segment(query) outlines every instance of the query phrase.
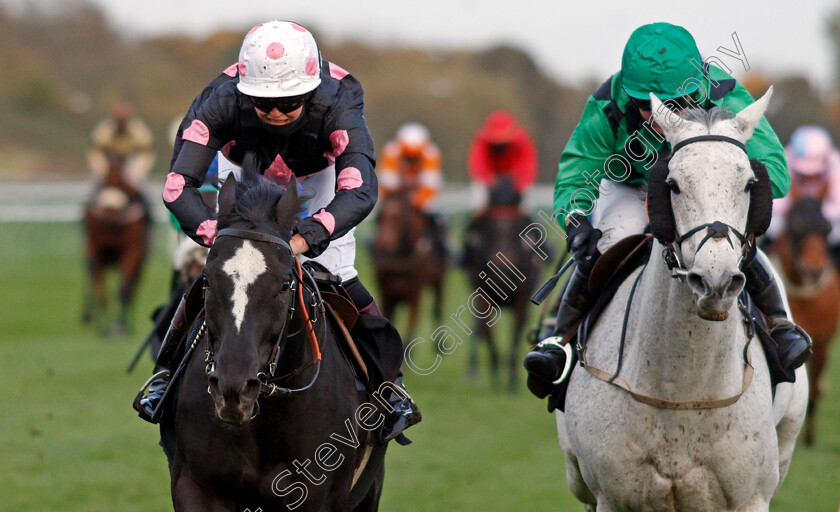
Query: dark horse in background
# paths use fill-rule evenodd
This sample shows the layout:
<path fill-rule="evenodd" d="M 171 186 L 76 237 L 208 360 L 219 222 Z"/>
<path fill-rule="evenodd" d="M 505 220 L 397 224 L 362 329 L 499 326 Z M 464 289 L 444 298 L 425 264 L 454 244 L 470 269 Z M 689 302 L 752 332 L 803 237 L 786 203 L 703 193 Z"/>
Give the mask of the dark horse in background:
<path fill-rule="evenodd" d="M 811 445 L 815 439 L 815 413 L 823 388 L 820 383 L 820 377 L 827 360 L 828 347 L 836 332 L 840 313 L 840 277 L 831 256 L 827 240 L 831 227 L 829 221 L 823 216 L 821 204 L 827 192 L 827 183 L 815 197 L 805 195 L 794 178 L 790 192 L 792 203 L 785 219 L 785 230 L 773 243 L 771 250 L 780 262 L 781 273 L 785 283 L 788 300 L 795 321 L 813 338 L 813 355 L 809 363 L 809 399 L 805 430 L 805 443 Z"/>
<path fill-rule="evenodd" d="M 361 426 L 375 423 L 377 416 L 366 392 L 358 390 L 354 370 L 337 345 L 337 325 L 327 319 L 317 287 L 300 266 L 287 244 L 300 207 L 296 186 L 284 189 L 247 173 L 243 183 L 230 176 L 219 193 L 219 234 L 209 253 L 205 270 L 204 312 L 192 326 L 189 347 L 206 357 L 197 357 L 188 349 L 173 377 L 172 400 L 166 400 L 161 428 L 162 444 L 169 459 L 173 502 L 176 511 L 229 512 L 249 510 L 354 511 L 377 511 L 383 483 L 385 445 L 372 441 L 379 438 Z"/>
<path fill-rule="evenodd" d="M 86 323 L 100 320 L 107 309 L 108 297 L 106 282 L 106 273 L 109 268 L 116 267 L 121 275 L 121 283 L 119 291 L 120 308 L 116 324 L 113 328 L 116 334 L 126 334 L 129 325 L 128 320 L 130 308 L 146 257 L 150 231 L 150 211 L 139 190 L 128 183 L 123 176 L 124 158 L 110 158 L 108 172 L 103 181 L 97 184 L 92 199 L 85 207 L 83 219 L 86 235 L 86 259 L 91 282 L 90 291 L 85 302 L 82 319 Z"/>
<path fill-rule="evenodd" d="M 510 179 L 500 179 L 490 190 L 488 207 L 474 218 L 467 227 L 463 262 L 474 289 L 481 292 L 473 301 L 472 307 L 479 312 L 486 312 L 500 308 L 507 309 L 513 313 L 513 329 L 511 334 L 508 360 L 509 372 L 509 391 L 514 392 L 518 383 L 517 374 L 521 358 L 517 347 L 527 320 L 530 293 L 539 279 L 541 259 L 524 241 L 520 235 L 532 221 L 520 208 L 521 196 Z M 491 378 L 495 387 L 500 386 L 500 354 L 497 346 L 493 327 L 488 325 L 493 317 L 488 312 L 486 318 L 477 318 L 476 329 L 476 341 L 471 344 L 468 366 L 468 375 L 475 376 L 478 372 L 478 341 L 486 342 L 490 352 Z"/>
<path fill-rule="evenodd" d="M 407 303 L 410 309 L 406 338 L 411 340 L 415 331 L 423 290 L 430 286 L 434 294 L 433 317 L 437 326 L 442 323 L 443 296 L 447 257 L 442 240 L 445 235 L 433 225 L 433 220 L 413 205 L 410 199 L 410 190 L 404 188 L 385 198 L 381 203 L 377 221 L 377 229 L 373 243 L 372 259 L 379 290 L 380 304 L 384 316 L 393 321 L 394 310 L 400 303 Z"/>

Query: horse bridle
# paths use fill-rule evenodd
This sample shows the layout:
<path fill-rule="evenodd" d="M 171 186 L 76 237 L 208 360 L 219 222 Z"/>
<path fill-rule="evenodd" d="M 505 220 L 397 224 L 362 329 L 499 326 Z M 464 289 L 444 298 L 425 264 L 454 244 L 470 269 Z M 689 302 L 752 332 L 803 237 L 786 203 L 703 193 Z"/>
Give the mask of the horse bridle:
<path fill-rule="evenodd" d="M 754 235 L 741 232 L 730 225 L 717 220 L 710 223 L 706 223 L 693 228 L 681 236 L 677 231 L 675 241 L 667 242 L 663 251 L 663 257 L 673 277 L 685 281 L 688 271 L 676 249 L 681 246 L 683 242 L 697 233 L 705 229 L 706 234 L 695 251 L 695 256 L 709 239 L 721 239 L 725 238 L 733 249 L 734 245 L 729 235 L 730 230 L 740 242 L 742 255 L 738 264 L 739 268 L 754 246 Z M 679 150 L 687 145 L 697 142 L 712 141 L 722 141 L 736 146 L 747 154 L 745 144 L 736 139 L 721 135 L 708 134 L 687 138 L 672 146 L 671 157 Z M 673 227 L 676 231 L 676 223 Z"/>
<path fill-rule="evenodd" d="M 225 236 L 274 244 L 288 250 L 295 262 L 297 273 L 293 272 L 288 291 L 295 296 L 292 301 L 266 365 L 266 369 L 256 375 L 261 385 L 260 394 L 268 396 L 287 396 L 306 391 L 312 387 L 319 377 L 321 365 L 321 354 L 314 326 L 320 319 L 322 324 L 326 325 L 325 306 L 315 279 L 310 272 L 304 271 L 288 242 L 279 237 L 269 234 L 255 231 L 232 228 L 226 228 L 218 231 L 217 238 Z M 303 327 L 309 340 L 313 355 L 311 360 L 289 373 L 279 376 L 275 375 L 288 325 L 297 310 L 295 306 L 295 298 L 301 314 Z M 278 386 L 271 382 L 295 377 L 314 364 L 316 368 L 315 374 L 307 385 L 301 388 L 292 389 Z M 205 373 L 209 377 L 215 369 L 214 354 L 208 343 L 206 350 L 206 361 Z M 312 301 L 309 305 L 313 307 L 313 315 L 310 316 L 303 294 L 302 286 L 308 288 L 312 294 Z M 304 276 L 308 277 L 309 283 L 304 280 Z"/>
<path fill-rule="evenodd" d="M 585 323 L 580 324 L 576 349 L 581 365 L 595 378 L 625 390 L 635 401 L 663 409 L 674 409 L 689 410 L 710 409 L 726 407 L 737 402 L 750 386 L 754 372 L 748 351 L 755 329 L 747 302 L 739 299 L 738 306 L 744 318 L 744 325 L 747 341 L 743 351 L 744 363 L 744 371 L 740 392 L 727 398 L 706 400 L 672 401 L 645 395 L 634 391 L 629 383 L 619 377 L 622 365 L 628 321 L 634 296 L 639 282 L 645 270 L 646 266 L 638 273 L 631 289 L 626 308 L 620 337 L 618 363 L 615 372 L 610 373 L 589 364 L 586 359 L 586 345 L 581 336 Z M 663 255 L 672 277 L 685 281 L 688 271 L 679 257 L 675 245 L 679 246 L 690 237 L 705 229 L 706 234 L 695 251 L 695 255 L 709 239 L 726 239 L 734 249 L 734 244 L 728 235 L 731 230 L 742 244 L 742 256 L 739 267 L 750 250 L 754 240 L 754 235 L 741 233 L 730 225 L 719 221 L 715 221 L 692 228 L 681 236 L 677 231 L 674 240 L 666 243 Z M 746 149 L 743 143 L 735 139 L 720 135 L 702 135 L 683 140 L 675 145 L 672 150 L 672 155 L 688 144 L 704 141 L 723 141 L 737 146 L 746 153 Z"/>

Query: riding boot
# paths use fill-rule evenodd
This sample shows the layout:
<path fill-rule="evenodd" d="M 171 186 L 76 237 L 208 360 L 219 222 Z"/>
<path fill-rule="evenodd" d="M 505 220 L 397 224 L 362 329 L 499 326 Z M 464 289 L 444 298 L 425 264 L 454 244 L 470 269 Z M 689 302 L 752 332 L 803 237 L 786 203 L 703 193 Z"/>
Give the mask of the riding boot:
<path fill-rule="evenodd" d="M 589 278 L 576 267 L 568 282 L 559 306 L 552 336 L 546 338 L 539 342 L 525 358 L 524 365 L 529 375 L 527 383 L 530 391 L 539 398 L 543 398 L 551 392 L 555 381 L 560 377 L 566 362 L 566 354 L 561 345 L 562 338 L 580 321 L 591 306 L 591 300 L 588 290 Z"/>
<path fill-rule="evenodd" d="M 168 386 L 170 379 L 170 369 L 173 355 L 180 341 L 188 328 L 186 316 L 186 298 L 182 297 L 165 336 L 158 354 L 152 377 L 140 392 L 134 402 L 134 407 L 141 418 L 152 423 L 157 423 L 155 413 Z M 146 395 L 141 398 L 144 388 L 148 390 Z"/>
<path fill-rule="evenodd" d="M 765 316 L 769 317 L 773 325 L 770 331 L 770 335 L 776 345 L 778 358 L 783 369 L 792 371 L 806 362 L 812 354 L 812 341 L 806 332 L 794 323 L 788 315 L 782 295 L 769 262 L 761 252 L 757 252 L 750 262 L 742 268 L 746 278 L 746 288 L 758 308 Z"/>
<path fill-rule="evenodd" d="M 387 399 L 386 416 L 382 429 L 382 441 L 396 440 L 401 446 L 412 442 L 401 432 L 424 419 L 417 405 L 406 390 L 402 380 L 402 374 L 398 369 L 396 379 L 393 371 L 387 372 L 384 368 L 391 368 L 393 363 L 398 368 L 402 358 L 402 342 L 394 326 L 383 315 L 371 294 L 358 279 L 354 278 L 344 283 L 344 287 L 356 305 L 367 304 L 358 311 L 360 316 L 353 330 L 359 329 L 360 324 L 367 324 L 378 331 L 374 337 L 377 345 L 378 357 L 369 362 L 380 368 L 372 374 L 374 384 L 380 383 L 379 389 L 390 388 L 390 394 Z M 393 341 L 393 345 L 399 345 L 398 358 L 384 355 L 392 353 L 392 347 L 384 347 L 383 337 Z M 363 316 L 375 317 L 372 322 L 367 322 L 362 319 Z M 383 356 L 391 363 L 385 363 Z M 365 352 L 370 349 L 362 346 Z"/>
<path fill-rule="evenodd" d="M 383 426 L 381 440 L 385 442 L 395 439 L 400 445 L 406 445 L 412 442 L 402 434 L 404 430 L 418 423 L 422 420 L 422 416 L 416 404 L 412 398 L 408 393 L 403 383 L 402 376 L 399 376 L 393 383 L 398 390 L 392 389 L 388 401 L 388 409 L 392 411 L 386 418 Z"/>

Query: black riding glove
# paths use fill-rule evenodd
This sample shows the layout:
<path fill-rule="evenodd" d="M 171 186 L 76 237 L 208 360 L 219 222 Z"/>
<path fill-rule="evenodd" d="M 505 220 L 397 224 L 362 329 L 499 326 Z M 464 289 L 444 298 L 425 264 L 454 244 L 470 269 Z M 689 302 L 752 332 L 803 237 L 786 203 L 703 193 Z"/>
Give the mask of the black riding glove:
<path fill-rule="evenodd" d="M 601 238 L 602 234 L 601 230 L 595 229 L 585 215 L 574 213 L 568 217 L 566 225 L 567 235 L 567 249 L 572 255 L 582 273 L 586 276 L 588 276 L 600 254 L 597 248 L 597 242 Z"/>

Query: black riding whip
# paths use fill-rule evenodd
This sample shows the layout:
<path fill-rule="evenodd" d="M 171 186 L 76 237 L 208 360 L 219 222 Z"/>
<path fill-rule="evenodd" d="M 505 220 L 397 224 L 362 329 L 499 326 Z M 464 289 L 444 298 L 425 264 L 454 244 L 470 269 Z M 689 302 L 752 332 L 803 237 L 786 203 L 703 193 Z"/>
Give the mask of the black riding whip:
<path fill-rule="evenodd" d="M 557 283 L 562 276 L 575 262 L 574 258 L 569 258 L 569 260 L 550 278 L 534 293 L 530 299 L 532 303 L 539 306 L 544 301 L 557 285 Z"/>

